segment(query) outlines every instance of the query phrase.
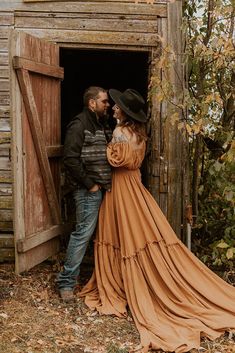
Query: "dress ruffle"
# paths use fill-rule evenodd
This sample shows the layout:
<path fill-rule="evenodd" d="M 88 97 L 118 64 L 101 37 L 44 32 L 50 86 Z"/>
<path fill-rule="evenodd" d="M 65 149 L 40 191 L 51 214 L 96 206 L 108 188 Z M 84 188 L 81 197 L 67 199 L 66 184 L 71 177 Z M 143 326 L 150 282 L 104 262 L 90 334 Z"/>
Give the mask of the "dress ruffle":
<path fill-rule="evenodd" d="M 146 188 L 142 185 L 139 168 L 144 157 L 144 147 L 138 150 L 129 143 L 123 142 L 109 144 L 107 152 L 109 162 L 113 166 L 112 191 L 106 193 L 100 210 L 95 245 L 95 269 L 91 279 L 79 294 L 85 298 L 85 303 L 91 308 L 96 308 L 99 313 L 109 315 L 126 316 L 128 304 L 140 336 L 141 342 L 143 346 L 170 352 L 183 353 L 200 346 L 200 340 L 203 335 L 213 340 L 227 330 L 235 329 L 235 288 L 228 284 L 210 270 L 178 239 L 156 202 Z"/>

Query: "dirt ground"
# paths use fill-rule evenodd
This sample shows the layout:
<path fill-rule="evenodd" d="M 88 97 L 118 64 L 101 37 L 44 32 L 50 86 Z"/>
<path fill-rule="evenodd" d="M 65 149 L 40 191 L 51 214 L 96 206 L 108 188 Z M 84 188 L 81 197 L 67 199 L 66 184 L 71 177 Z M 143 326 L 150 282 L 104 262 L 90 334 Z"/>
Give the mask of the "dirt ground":
<path fill-rule="evenodd" d="M 111 316 L 99 316 L 97 312 L 89 310 L 81 299 L 77 298 L 74 304 L 66 304 L 61 301 L 55 288 L 55 279 L 59 269 L 58 261 L 53 260 L 45 262 L 26 273 L 15 276 L 12 264 L 0 264 L 0 353 L 117 353 L 140 352 L 139 336 L 130 314 L 127 319 L 122 319 Z M 235 353 L 235 333 L 230 333 L 213 342 L 204 339 L 199 350 L 191 350 L 190 353 Z M 84 262 L 81 279 L 83 285 L 90 276 L 91 269 Z"/>

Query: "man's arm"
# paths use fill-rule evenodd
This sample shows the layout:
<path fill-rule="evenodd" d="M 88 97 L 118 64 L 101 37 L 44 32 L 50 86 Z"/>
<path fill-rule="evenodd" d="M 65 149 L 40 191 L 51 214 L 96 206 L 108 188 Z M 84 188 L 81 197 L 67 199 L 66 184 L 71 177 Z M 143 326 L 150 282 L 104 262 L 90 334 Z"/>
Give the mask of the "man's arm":
<path fill-rule="evenodd" d="M 81 152 L 84 140 L 84 129 L 83 125 L 81 121 L 77 119 L 71 122 L 67 130 L 65 139 L 64 148 L 64 164 L 70 174 L 74 177 L 77 182 L 82 184 L 89 190 L 93 188 L 96 184 L 94 182 L 87 174 L 81 159 Z"/>

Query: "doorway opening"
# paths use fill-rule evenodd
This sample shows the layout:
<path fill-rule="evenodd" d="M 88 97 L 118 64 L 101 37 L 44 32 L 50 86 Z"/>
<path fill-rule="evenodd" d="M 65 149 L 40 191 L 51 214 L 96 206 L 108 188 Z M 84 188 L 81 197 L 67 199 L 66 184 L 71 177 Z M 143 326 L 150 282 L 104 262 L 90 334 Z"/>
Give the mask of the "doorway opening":
<path fill-rule="evenodd" d="M 64 79 L 61 84 L 61 143 L 63 146 L 66 130 L 66 126 L 74 116 L 81 112 L 83 108 L 83 96 L 85 89 L 91 86 L 99 86 L 107 89 L 114 88 L 123 91 L 128 88 L 133 88 L 140 92 L 147 102 L 149 70 L 149 59 L 150 55 L 149 51 L 135 51 L 103 49 L 101 50 L 88 49 L 60 48 L 60 66 L 64 68 Z M 71 195 L 62 200 L 62 213 L 65 222 L 74 226 L 75 222 L 75 209 Z M 86 254 L 81 267 L 81 275 L 89 277 L 93 262 L 93 245 L 91 241 L 88 247 Z M 142 166 L 142 181 L 146 186 L 146 172 L 147 168 L 145 161 Z M 68 238 L 65 238 L 61 245 L 66 249 Z M 110 114 L 112 117 L 112 109 L 110 109 Z M 111 107 L 113 102 L 110 100 Z"/>
<path fill-rule="evenodd" d="M 146 100 L 147 96 L 149 69 L 149 51 L 144 51 L 110 50 L 104 49 L 100 50 L 90 49 L 82 49 L 60 48 L 60 64 L 64 69 L 64 79 L 61 85 L 61 143 L 63 144 L 67 125 L 72 118 L 82 110 L 83 106 L 83 96 L 85 89 L 91 86 L 100 86 L 106 89 L 114 88 L 123 91 L 128 88 L 133 88 L 140 92 Z M 112 114 L 112 109 L 109 113 Z"/>

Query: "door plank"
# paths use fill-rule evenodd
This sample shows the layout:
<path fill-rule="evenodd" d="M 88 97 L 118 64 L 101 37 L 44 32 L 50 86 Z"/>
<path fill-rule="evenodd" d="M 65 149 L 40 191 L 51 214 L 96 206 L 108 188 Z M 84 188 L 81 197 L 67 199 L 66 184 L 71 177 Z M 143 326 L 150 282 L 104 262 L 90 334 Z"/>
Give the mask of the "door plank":
<path fill-rule="evenodd" d="M 17 241 L 17 248 L 18 252 L 23 253 L 28 251 L 50 240 L 59 235 L 65 234 L 69 232 L 70 228 L 68 225 L 56 225 L 42 232 L 39 232 L 35 234 L 33 234 L 29 237 L 28 238 L 20 239 Z"/>
<path fill-rule="evenodd" d="M 35 146 L 35 148 L 40 166 L 44 183 L 47 193 L 48 201 L 52 217 L 55 223 L 58 224 L 61 222 L 60 213 L 60 209 L 55 189 L 50 167 L 44 142 L 44 138 L 42 132 L 37 109 L 33 92 L 31 82 L 28 71 L 23 69 L 17 69 L 17 75 L 23 98 L 24 103 L 28 118 L 29 123 Z"/>
<path fill-rule="evenodd" d="M 12 100 L 11 114 L 12 120 L 12 154 L 14 183 L 13 187 L 14 205 L 14 222 L 15 254 L 15 273 L 21 273 L 26 271 L 45 260 L 59 251 L 60 242 L 59 237 L 60 231 L 48 241 L 44 236 L 45 232 L 58 224 L 59 214 L 58 206 L 60 202 L 60 159 L 52 155 L 57 154 L 55 146 L 61 147 L 60 96 L 60 77 L 52 77 L 43 73 L 48 73 L 48 66 L 61 76 L 62 70 L 58 71 L 59 63 L 59 47 L 55 44 L 19 31 L 12 30 L 11 35 L 9 56 L 11 64 L 15 56 L 29 60 L 27 64 L 35 62 L 34 70 L 42 71 L 37 73 L 24 69 L 14 69 L 13 65 L 10 66 L 11 77 L 10 84 L 10 89 Z M 27 237 L 36 246 L 24 252 L 18 252 L 17 245 L 18 240 L 26 241 L 28 248 Z M 6 184 L 12 175 L 0 172 L 0 180 Z M 0 226 L 5 230 L 12 226 L 12 221 L 5 221 Z M 9 113 L 0 110 L 0 117 L 8 117 Z M 38 237 L 42 236 L 42 240 L 32 241 L 34 233 Z M 20 90 L 20 81 L 17 76 L 21 78 L 24 91 Z M 38 159 L 38 152 L 43 155 L 43 160 Z M 51 188 L 51 177 L 55 186 Z M 31 130 L 32 124 L 34 128 L 34 135 Z M 50 203 L 48 198 L 48 188 L 50 195 Z M 34 126 L 35 115 L 37 127 Z M 42 146 L 36 138 L 40 139 Z M 53 209 L 56 204 L 57 211 Z M 46 171 L 41 166 L 42 162 Z M 46 172 L 50 176 L 45 177 Z M 55 191 L 51 195 L 51 189 Z M 52 158 L 48 159 L 51 153 Z M 37 64 L 42 62 L 42 66 Z M 45 188 L 45 178 L 47 184 Z M 33 68 L 32 64 L 29 68 Z"/>
<path fill-rule="evenodd" d="M 64 75 L 64 70 L 60 67 L 58 66 L 45 64 L 36 62 L 28 59 L 22 58 L 18 56 L 14 56 L 16 57 L 13 57 L 13 67 L 16 69 L 22 69 L 27 70 L 31 72 L 42 74 L 47 76 L 56 78 L 61 79 L 63 79 Z"/>

